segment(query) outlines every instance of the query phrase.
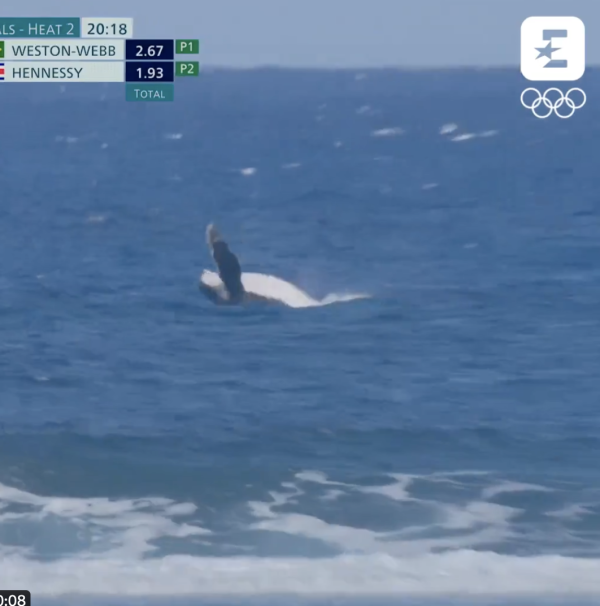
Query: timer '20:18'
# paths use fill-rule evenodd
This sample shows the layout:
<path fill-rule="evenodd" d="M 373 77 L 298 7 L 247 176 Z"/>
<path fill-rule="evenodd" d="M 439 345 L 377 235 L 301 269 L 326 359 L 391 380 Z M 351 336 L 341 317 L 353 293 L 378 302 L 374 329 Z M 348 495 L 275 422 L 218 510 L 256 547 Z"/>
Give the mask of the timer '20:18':
<path fill-rule="evenodd" d="M 102 23 L 89 23 L 87 35 L 92 36 L 101 35 L 118 35 L 123 36 L 127 34 L 127 24 L 112 24 L 106 25 Z"/>

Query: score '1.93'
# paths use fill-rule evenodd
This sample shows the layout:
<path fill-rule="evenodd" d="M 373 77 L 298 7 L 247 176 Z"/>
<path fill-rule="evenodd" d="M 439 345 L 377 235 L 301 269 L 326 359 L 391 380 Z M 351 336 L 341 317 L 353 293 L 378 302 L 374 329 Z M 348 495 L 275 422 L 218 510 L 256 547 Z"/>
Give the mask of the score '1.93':
<path fill-rule="evenodd" d="M 162 80 L 164 76 L 164 69 L 161 67 L 146 67 L 146 69 L 142 68 L 137 68 L 136 71 L 139 79 Z"/>
<path fill-rule="evenodd" d="M 164 62 L 158 61 L 154 62 L 144 61 L 126 61 L 126 82 L 174 82 L 174 62 Z"/>

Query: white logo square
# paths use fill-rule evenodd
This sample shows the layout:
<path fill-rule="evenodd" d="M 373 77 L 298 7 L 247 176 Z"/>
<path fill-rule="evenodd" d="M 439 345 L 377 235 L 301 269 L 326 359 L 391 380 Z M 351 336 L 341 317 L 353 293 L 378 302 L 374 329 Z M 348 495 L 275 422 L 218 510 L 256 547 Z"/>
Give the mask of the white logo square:
<path fill-rule="evenodd" d="M 585 27 L 582 21 L 576 17 L 554 17 L 529 17 L 521 24 L 521 72 L 526 79 L 534 81 L 574 81 L 580 79 L 585 71 Z"/>

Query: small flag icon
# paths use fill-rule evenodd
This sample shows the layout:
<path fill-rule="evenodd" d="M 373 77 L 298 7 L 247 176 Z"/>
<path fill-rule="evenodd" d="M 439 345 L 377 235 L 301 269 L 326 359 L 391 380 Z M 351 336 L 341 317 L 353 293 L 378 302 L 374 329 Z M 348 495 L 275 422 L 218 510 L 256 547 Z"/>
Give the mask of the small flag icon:
<path fill-rule="evenodd" d="M 5 44 L 3 40 L 0 40 L 0 59 L 4 58 L 4 44 Z"/>
<path fill-rule="evenodd" d="M 4 63 L 0 63 L 0 81 L 4 81 L 5 72 Z"/>

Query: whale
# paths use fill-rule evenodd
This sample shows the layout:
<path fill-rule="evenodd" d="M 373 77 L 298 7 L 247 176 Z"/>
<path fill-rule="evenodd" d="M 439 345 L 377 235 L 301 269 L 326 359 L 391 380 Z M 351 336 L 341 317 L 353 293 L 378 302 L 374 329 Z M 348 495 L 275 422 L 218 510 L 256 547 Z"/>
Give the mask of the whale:
<path fill-rule="evenodd" d="M 282 305 L 295 308 L 312 307 L 323 305 L 321 301 L 314 299 L 309 295 L 293 284 L 275 276 L 260 273 L 244 272 L 240 275 L 244 291 L 240 301 L 232 302 L 228 295 L 226 288 L 218 273 L 208 270 L 203 270 L 199 280 L 199 287 L 202 293 L 212 302 L 217 305 L 244 305 L 258 303 L 273 305 Z"/>
<path fill-rule="evenodd" d="M 217 268 L 221 284 L 210 287 L 201 280 L 200 288 L 214 303 L 225 305 L 238 305 L 246 302 L 247 298 L 241 277 L 243 273 L 237 256 L 232 252 L 215 225 L 211 223 L 206 227 L 206 241 Z"/>
<path fill-rule="evenodd" d="M 283 305 L 288 307 L 297 308 L 315 307 L 370 297 L 363 294 L 331 294 L 320 300 L 314 298 L 293 284 L 273 275 L 249 272 L 243 272 L 239 261 L 214 224 L 210 223 L 206 229 L 206 241 L 217 268 L 217 272 L 205 269 L 199 277 L 199 290 L 207 299 L 216 305 L 225 306 L 237 306 L 255 303 Z"/>
<path fill-rule="evenodd" d="M 199 284 L 200 291 L 212 302 L 217 305 L 242 305 L 252 303 L 264 303 L 271 304 L 285 302 L 285 295 L 308 305 L 312 299 L 295 286 L 273 276 L 251 273 L 243 273 L 237 256 L 233 253 L 215 225 L 211 223 L 206 227 L 206 241 L 218 271 L 204 270 L 200 277 Z M 284 301 L 281 300 L 283 286 Z"/>

